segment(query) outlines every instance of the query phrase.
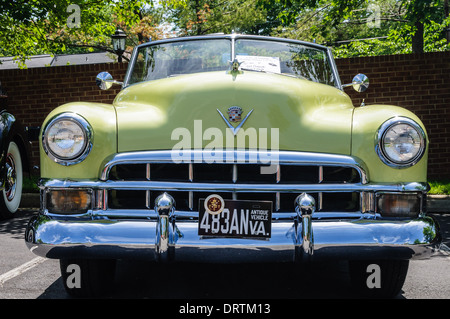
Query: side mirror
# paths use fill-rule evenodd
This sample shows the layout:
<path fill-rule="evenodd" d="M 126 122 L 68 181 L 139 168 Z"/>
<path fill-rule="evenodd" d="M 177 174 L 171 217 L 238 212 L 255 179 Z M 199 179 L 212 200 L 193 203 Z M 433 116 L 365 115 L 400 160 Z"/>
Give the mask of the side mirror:
<path fill-rule="evenodd" d="M 102 90 L 108 90 L 114 84 L 124 85 L 122 84 L 124 83 L 114 80 L 112 76 L 112 75 L 107 72 L 100 72 L 96 77 L 96 83 L 98 87 Z"/>
<path fill-rule="evenodd" d="M 353 86 L 354 90 L 358 92 L 363 92 L 368 88 L 369 84 L 369 80 L 367 76 L 363 74 L 358 74 L 353 78 L 352 83 L 342 85 L 343 89 L 344 87 Z"/>

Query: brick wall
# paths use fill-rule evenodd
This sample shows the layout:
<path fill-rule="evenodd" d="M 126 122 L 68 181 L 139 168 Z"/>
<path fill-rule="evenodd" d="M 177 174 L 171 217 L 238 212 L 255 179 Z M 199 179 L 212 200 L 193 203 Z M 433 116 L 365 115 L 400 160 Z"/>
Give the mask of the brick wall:
<path fill-rule="evenodd" d="M 362 72 L 370 78 L 370 87 L 365 93 L 357 93 L 351 88 L 345 88 L 357 106 L 364 99 L 366 104 L 375 103 L 399 105 L 413 111 L 426 125 L 431 144 L 429 151 L 429 178 L 450 178 L 450 52 L 341 59 L 336 60 L 343 83 L 350 83 L 354 75 Z M 95 84 L 95 76 L 102 71 L 109 71 L 115 79 L 123 79 L 126 69 L 126 64 L 110 63 L 85 65 L 38 68 L 23 70 L 0 70 L 0 79 L 2 86 L 8 93 L 8 110 L 26 125 L 39 126 L 50 111 L 62 103 L 76 101 L 93 101 L 111 103 L 119 89 L 118 85 L 107 91 L 101 91 Z M 34 164 L 38 166 L 38 146 L 33 144 L 33 154 Z"/>

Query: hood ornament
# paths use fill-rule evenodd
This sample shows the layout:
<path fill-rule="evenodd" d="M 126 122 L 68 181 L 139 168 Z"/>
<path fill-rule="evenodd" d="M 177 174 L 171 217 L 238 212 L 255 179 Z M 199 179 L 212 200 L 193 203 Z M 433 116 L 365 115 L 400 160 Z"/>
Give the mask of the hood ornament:
<path fill-rule="evenodd" d="M 237 127 L 233 127 L 231 123 L 229 122 L 237 122 L 241 121 L 242 108 L 241 108 L 237 106 L 233 106 L 228 109 L 228 112 L 229 118 L 228 120 L 218 108 L 217 110 L 227 125 L 231 130 L 235 136 L 236 136 L 239 130 L 246 121 L 250 115 L 253 111 L 253 109 L 249 111 L 249 112 L 242 121 Z"/>
<path fill-rule="evenodd" d="M 230 69 L 230 71 L 235 72 L 239 71 L 239 68 L 242 63 L 237 60 L 237 59 L 236 57 L 233 61 L 229 61 Z"/>
<path fill-rule="evenodd" d="M 229 74 L 233 75 L 232 76 L 233 81 L 235 81 L 238 75 L 243 73 L 243 71 L 239 70 L 240 66 L 242 63 L 243 62 L 239 62 L 236 58 L 232 61 L 228 61 L 229 65 L 229 68 L 226 73 Z"/>

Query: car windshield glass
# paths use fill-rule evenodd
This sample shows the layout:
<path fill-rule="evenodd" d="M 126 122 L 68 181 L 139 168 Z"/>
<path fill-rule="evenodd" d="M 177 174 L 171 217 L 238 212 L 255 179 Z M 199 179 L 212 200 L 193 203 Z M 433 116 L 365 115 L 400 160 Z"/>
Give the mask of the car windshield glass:
<path fill-rule="evenodd" d="M 231 41 L 227 39 L 211 39 L 207 40 L 200 40 L 171 42 L 157 45 L 153 45 L 140 48 L 137 54 L 135 63 L 128 84 L 144 81 L 154 80 L 178 75 L 204 72 L 226 70 L 228 69 L 231 52 Z"/>
<path fill-rule="evenodd" d="M 335 86 L 335 81 L 331 67 L 327 57 L 327 52 L 321 49 L 300 44 L 285 42 L 267 41 L 244 39 L 238 39 L 235 46 L 236 58 L 240 63 L 240 69 L 284 74 L 306 79 L 312 81 Z"/>
<path fill-rule="evenodd" d="M 139 47 L 133 66 L 129 73 L 127 85 L 139 82 L 153 80 L 186 74 L 215 71 L 229 71 L 233 42 L 229 39 L 197 39 L 190 40 L 167 42 Z M 292 76 L 330 85 L 336 86 L 336 81 L 325 49 L 298 43 L 269 40 L 238 38 L 234 43 L 235 59 L 240 63 L 239 70 L 272 73 Z"/>

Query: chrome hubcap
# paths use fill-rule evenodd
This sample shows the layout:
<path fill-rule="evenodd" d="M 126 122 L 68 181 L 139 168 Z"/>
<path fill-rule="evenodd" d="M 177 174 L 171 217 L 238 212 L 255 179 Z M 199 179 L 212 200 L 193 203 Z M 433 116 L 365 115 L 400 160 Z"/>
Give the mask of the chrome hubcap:
<path fill-rule="evenodd" d="M 16 191 L 17 179 L 15 165 L 14 159 L 11 154 L 8 154 L 6 161 L 6 174 L 5 189 L 6 199 L 11 202 L 14 198 Z"/>

